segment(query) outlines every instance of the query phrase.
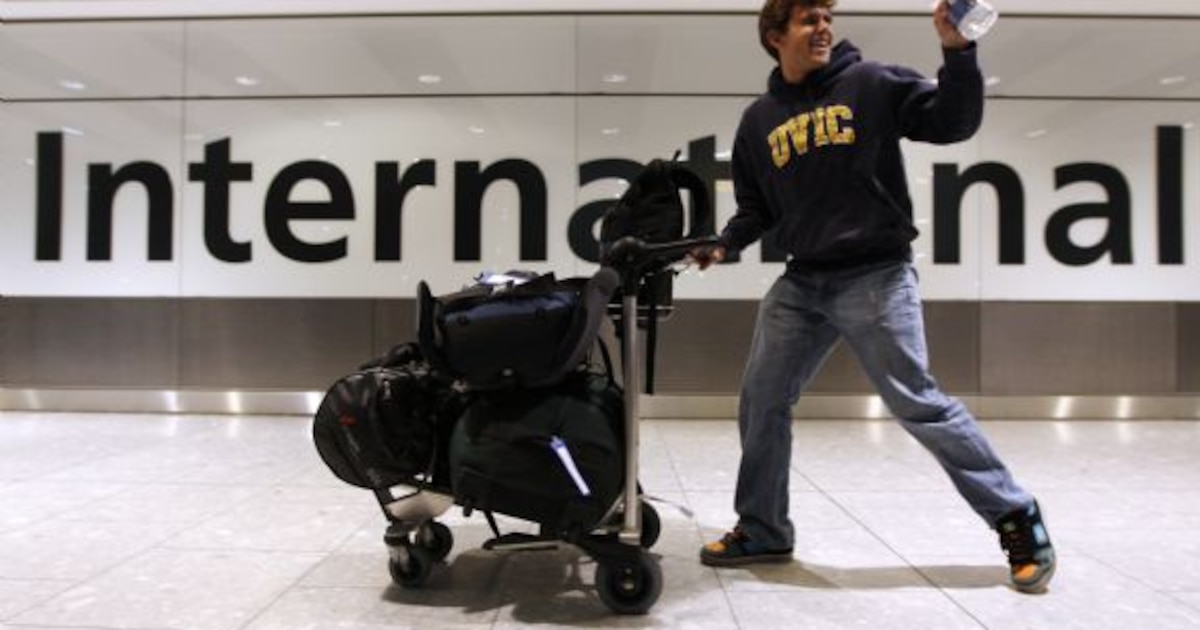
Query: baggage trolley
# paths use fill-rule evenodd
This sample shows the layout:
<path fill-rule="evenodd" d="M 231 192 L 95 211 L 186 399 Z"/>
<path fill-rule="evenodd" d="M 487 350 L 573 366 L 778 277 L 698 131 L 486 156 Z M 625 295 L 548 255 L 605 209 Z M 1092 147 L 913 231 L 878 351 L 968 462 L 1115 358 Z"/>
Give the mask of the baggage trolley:
<path fill-rule="evenodd" d="M 496 537 L 483 545 L 486 550 L 508 551 L 553 549 L 562 543 L 574 545 L 596 561 L 595 586 L 602 603 L 618 614 L 646 614 L 662 594 L 663 576 L 657 557 L 648 552 L 662 531 L 660 517 L 643 496 L 638 480 L 640 439 L 639 387 L 643 377 L 637 358 L 639 325 L 646 317 L 639 312 L 639 294 L 647 277 L 667 271 L 696 247 L 714 244 L 716 238 L 708 237 L 652 244 L 634 237 L 625 237 L 615 242 L 601 263 L 615 270 L 619 277 L 619 308 L 609 312 L 622 343 L 622 384 L 624 399 L 624 487 L 622 493 L 596 527 L 586 534 L 563 537 L 558 532 L 547 532 L 544 526 L 539 534 L 500 534 L 491 512 L 484 512 Z M 423 586 L 433 566 L 446 557 L 454 543 L 450 529 L 435 519 L 459 500 L 435 484 L 417 484 L 375 492 L 390 522 L 384 541 L 389 550 L 389 569 L 395 583 L 408 589 Z"/>

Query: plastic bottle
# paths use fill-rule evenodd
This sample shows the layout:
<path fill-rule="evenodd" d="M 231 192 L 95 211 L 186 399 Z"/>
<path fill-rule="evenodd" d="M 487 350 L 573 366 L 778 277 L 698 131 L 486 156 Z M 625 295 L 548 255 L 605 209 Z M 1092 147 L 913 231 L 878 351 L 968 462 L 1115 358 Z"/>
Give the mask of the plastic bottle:
<path fill-rule="evenodd" d="M 950 18 L 958 30 L 966 39 L 974 41 L 982 37 L 990 30 L 997 20 L 998 12 L 987 0 L 947 0 L 950 11 Z"/>

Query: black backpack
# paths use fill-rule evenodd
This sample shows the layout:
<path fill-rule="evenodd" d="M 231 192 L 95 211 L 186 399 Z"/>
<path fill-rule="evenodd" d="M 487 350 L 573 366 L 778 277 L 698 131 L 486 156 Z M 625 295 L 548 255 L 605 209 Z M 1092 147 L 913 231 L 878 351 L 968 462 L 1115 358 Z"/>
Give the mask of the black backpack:
<path fill-rule="evenodd" d="M 379 365 L 363 369 L 338 379 L 328 390 L 315 415 L 312 429 L 314 442 L 321 458 L 338 478 L 354 486 L 378 490 L 419 479 L 434 485 L 448 485 L 448 466 L 443 455 L 452 425 L 466 405 L 466 397 L 432 372 L 426 363 L 414 359 L 401 364 L 385 360 Z M 393 348 L 408 359 L 420 356 L 414 345 Z"/>
<path fill-rule="evenodd" d="M 689 226 L 687 238 L 706 236 L 713 233 L 714 221 L 708 189 L 703 180 L 683 163 L 674 160 L 668 161 L 656 158 L 650 161 L 633 181 L 617 203 L 602 218 L 600 236 L 602 261 L 612 244 L 624 237 L 632 236 L 650 243 L 661 243 L 680 240 L 685 237 L 685 219 Z M 685 190 L 691 193 L 690 213 L 685 210 L 681 194 Z"/>
<path fill-rule="evenodd" d="M 708 236 L 714 234 L 714 217 L 708 188 L 697 174 L 675 158 L 671 160 L 653 159 L 642 170 L 616 204 L 605 213 L 601 222 L 600 251 L 602 264 L 619 265 L 608 256 L 613 245 L 622 238 L 633 237 L 651 244 L 664 243 Z M 639 323 L 647 330 L 644 381 L 644 393 L 654 394 L 655 365 L 658 319 L 671 311 L 673 300 L 673 286 L 674 272 L 668 268 L 643 270 L 637 290 L 639 306 Z M 682 191 L 689 191 L 691 199 L 690 213 L 684 208 Z M 613 311 L 619 310 L 619 304 L 613 304 Z M 688 227 L 685 236 L 685 216 Z M 631 360 L 623 356 L 623 361 Z"/>

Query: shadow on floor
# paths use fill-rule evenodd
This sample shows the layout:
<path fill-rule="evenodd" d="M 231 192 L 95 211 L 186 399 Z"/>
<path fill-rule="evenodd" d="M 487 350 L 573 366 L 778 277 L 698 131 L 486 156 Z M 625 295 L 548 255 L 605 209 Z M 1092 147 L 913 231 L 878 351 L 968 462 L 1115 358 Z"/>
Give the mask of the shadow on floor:
<path fill-rule="evenodd" d="M 468 613 L 511 607 L 512 620 L 524 623 L 545 623 L 587 626 L 594 623 L 612 624 L 614 614 L 602 603 L 594 585 L 595 561 L 574 547 L 565 546 L 552 551 L 500 552 L 477 549 L 456 554 L 449 564 L 437 565 L 428 583 L 417 590 L 391 586 L 381 596 L 386 601 L 405 605 L 459 608 Z M 778 565 L 761 565 L 737 569 L 712 569 L 696 564 L 695 572 L 672 579 L 672 573 L 679 570 L 678 558 L 664 560 L 664 591 L 655 609 L 688 607 L 686 600 L 697 598 L 696 585 L 710 584 L 714 590 L 733 580 L 798 589 L 862 591 L 896 589 L 987 589 L 1007 586 L 1007 574 L 1002 566 L 965 566 L 955 565 L 868 567 L 843 568 L 797 561 Z M 656 625 L 653 608 L 646 617 L 625 617 L 620 624 L 623 628 L 651 627 Z"/>

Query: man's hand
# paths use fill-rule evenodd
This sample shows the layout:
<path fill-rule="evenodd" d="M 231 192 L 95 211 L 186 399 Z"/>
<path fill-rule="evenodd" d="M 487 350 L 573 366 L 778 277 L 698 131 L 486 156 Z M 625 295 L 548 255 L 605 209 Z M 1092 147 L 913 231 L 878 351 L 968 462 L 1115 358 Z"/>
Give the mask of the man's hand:
<path fill-rule="evenodd" d="M 725 259 L 726 253 L 725 247 L 718 245 L 712 245 L 708 246 L 703 246 L 692 249 L 689 253 L 690 259 L 698 265 L 700 270 L 704 270 L 713 264 L 720 263 Z"/>
<path fill-rule="evenodd" d="M 934 10 L 934 24 L 942 44 L 943 48 L 959 50 L 968 46 L 970 41 L 961 35 L 950 19 L 950 9 L 946 0 L 938 0 Z"/>

